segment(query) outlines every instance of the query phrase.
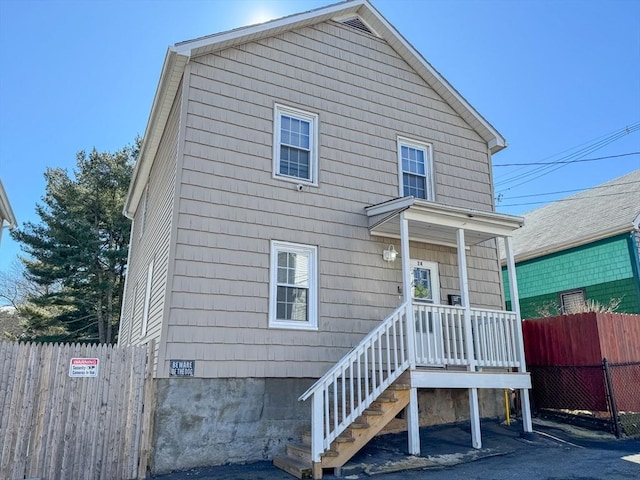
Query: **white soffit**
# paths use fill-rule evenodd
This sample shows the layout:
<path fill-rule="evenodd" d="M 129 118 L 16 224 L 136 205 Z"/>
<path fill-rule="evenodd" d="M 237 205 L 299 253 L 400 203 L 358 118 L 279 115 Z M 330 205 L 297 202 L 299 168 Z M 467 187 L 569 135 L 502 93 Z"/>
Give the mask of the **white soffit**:
<path fill-rule="evenodd" d="M 454 246 L 457 244 L 457 230 L 462 228 L 465 232 L 465 244 L 474 245 L 498 237 L 512 236 L 514 231 L 523 226 L 523 218 L 514 216 L 455 207 L 451 207 L 436 203 L 416 199 L 412 197 L 405 197 L 364 208 L 369 219 L 369 229 L 372 235 L 385 237 L 400 238 L 400 214 L 404 213 L 409 225 L 409 236 L 411 240 L 429 243 Z"/>

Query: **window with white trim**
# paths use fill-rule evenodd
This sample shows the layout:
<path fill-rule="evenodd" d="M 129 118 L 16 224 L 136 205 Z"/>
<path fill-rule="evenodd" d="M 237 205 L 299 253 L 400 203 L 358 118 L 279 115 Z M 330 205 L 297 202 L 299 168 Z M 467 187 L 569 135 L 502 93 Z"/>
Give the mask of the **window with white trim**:
<path fill-rule="evenodd" d="M 298 182 L 304 182 L 317 185 L 317 172 L 318 168 L 317 161 L 317 138 L 318 116 L 304 111 L 275 104 L 274 133 L 274 177 L 287 179 Z"/>
<path fill-rule="evenodd" d="M 400 137 L 398 137 L 398 152 L 399 174 L 400 196 L 412 196 L 416 198 L 428 200 L 434 200 L 433 174 L 432 171 L 432 148 L 430 144 L 415 141 Z"/>
<path fill-rule="evenodd" d="M 269 326 L 279 328 L 308 329 L 317 330 L 317 247 L 277 241 L 271 241 Z"/>
<path fill-rule="evenodd" d="M 152 286 L 153 268 L 153 262 L 152 260 L 148 267 L 145 292 L 145 293 L 142 322 L 141 323 L 141 336 L 143 337 L 146 335 L 148 322 L 150 301 L 151 295 Z"/>

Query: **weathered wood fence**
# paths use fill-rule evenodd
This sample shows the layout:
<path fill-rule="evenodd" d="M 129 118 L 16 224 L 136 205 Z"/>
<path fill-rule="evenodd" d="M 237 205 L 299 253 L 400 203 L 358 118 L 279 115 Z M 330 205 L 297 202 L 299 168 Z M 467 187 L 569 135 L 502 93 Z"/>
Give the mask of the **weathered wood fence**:
<path fill-rule="evenodd" d="M 0 347 L 0 478 L 8 480 L 35 478 L 46 480 L 125 480 L 145 477 L 149 448 L 153 396 L 151 374 L 153 345 L 123 348 L 107 345 L 32 344 L 1 342 Z"/>

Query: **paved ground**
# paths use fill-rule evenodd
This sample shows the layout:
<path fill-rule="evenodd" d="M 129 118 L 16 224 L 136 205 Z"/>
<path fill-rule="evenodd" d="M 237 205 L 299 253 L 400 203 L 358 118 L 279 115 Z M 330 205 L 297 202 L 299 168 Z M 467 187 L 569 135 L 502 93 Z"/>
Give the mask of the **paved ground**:
<path fill-rule="evenodd" d="M 549 422 L 536 421 L 534 428 L 535 434 L 530 438 L 521 438 L 519 423 L 509 427 L 493 422 L 482 422 L 483 449 L 472 449 L 469 429 L 467 425 L 440 426 L 421 429 L 421 457 L 408 456 L 406 434 L 378 436 L 351 460 L 341 471 L 342 478 L 352 480 L 373 478 L 373 480 L 449 480 L 453 479 L 480 480 L 606 480 L 640 479 L 640 439 L 617 440 L 612 435 L 596 433 Z M 294 478 L 265 461 L 251 464 L 203 468 L 152 477 L 156 480 L 290 480 Z M 325 474 L 325 480 L 335 479 L 335 475 Z M 632 461 L 621 459 L 632 455 Z"/>

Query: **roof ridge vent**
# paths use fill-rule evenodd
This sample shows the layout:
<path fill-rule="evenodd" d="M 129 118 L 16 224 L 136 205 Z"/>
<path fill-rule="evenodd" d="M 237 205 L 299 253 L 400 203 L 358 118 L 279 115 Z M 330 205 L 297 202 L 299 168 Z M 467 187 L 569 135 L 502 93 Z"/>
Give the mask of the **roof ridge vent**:
<path fill-rule="evenodd" d="M 340 19 L 339 22 L 342 24 L 361 31 L 370 34 L 374 34 L 373 30 L 358 16 L 354 15 Z"/>

